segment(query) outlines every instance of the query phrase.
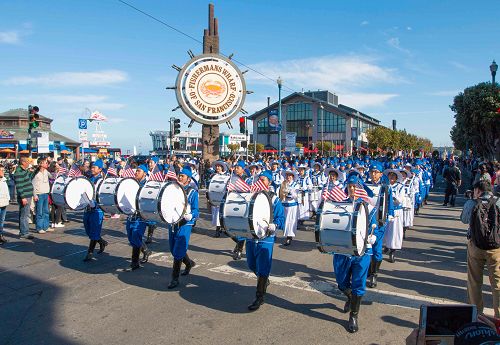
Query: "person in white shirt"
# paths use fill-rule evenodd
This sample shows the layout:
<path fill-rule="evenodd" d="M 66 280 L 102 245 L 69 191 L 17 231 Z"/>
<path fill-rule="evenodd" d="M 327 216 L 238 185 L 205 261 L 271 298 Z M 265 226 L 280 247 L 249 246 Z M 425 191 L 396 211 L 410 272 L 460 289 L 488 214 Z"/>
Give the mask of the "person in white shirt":
<path fill-rule="evenodd" d="M 6 238 L 3 235 L 4 223 L 7 207 L 9 204 L 10 197 L 8 185 L 5 176 L 5 167 L 0 164 L 0 245 L 8 242 Z"/>
<path fill-rule="evenodd" d="M 48 231 L 53 231 L 53 229 L 49 228 L 49 208 L 48 199 L 50 190 L 48 166 L 48 161 L 45 157 L 38 160 L 38 166 L 36 170 L 32 181 L 34 194 L 33 198 L 35 203 L 36 221 L 36 229 L 38 233 L 42 234 Z"/>

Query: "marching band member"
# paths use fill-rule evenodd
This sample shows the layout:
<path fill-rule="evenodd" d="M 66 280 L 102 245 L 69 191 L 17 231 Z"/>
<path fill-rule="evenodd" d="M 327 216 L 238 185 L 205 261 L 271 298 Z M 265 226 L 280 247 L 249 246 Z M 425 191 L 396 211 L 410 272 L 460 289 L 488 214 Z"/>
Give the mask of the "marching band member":
<path fill-rule="evenodd" d="M 339 289 L 348 297 L 343 309 L 345 313 L 350 312 L 348 327 L 348 331 L 352 333 L 357 332 L 359 328 L 358 321 L 358 316 L 362 298 L 366 291 L 366 284 L 367 276 L 371 260 L 372 250 L 371 246 L 377 241 L 376 235 L 372 234 L 367 237 L 367 248 L 365 252 L 362 256 L 347 255 L 334 253 L 333 258 L 333 266 L 336 279 Z M 363 202 L 363 200 L 355 196 L 357 188 L 362 188 L 363 182 L 358 175 L 354 174 L 349 176 L 347 182 L 346 180 L 349 201 L 354 202 Z M 375 217 L 371 217 L 369 230 L 376 222 Z"/>
<path fill-rule="evenodd" d="M 386 218 L 384 223 L 381 227 L 377 222 L 374 232 L 376 239 L 372 246 L 372 254 L 368 276 L 368 281 L 367 283 L 368 287 L 373 288 L 377 286 L 377 282 L 378 272 L 380 268 L 383 258 L 383 248 L 384 236 L 386 228 L 387 222 Z M 383 172 L 384 170 L 381 163 L 374 161 L 370 166 L 370 180 L 371 184 L 376 185 L 380 185 L 385 183 L 383 180 Z M 390 186 L 388 190 L 389 195 L 393 195 Z M 380 201 L 379 199 L 377 202 L 377 206 Z"/>
<path fill-rule="evenodd" d="M 313 169 L 310 173 L 310 177 L 312 182 L 313 188 L 313 193 L 316 192 L 321 191 L 326 181 L 326 178 L 322 171 L 322 164 L 316 161 L 313 165 Z M 321 196 L 315 198 L 318 200 L 310 200 L 310 208 L 314 215 L 316 214 L 320 204 L 321 200 Z"/>
<path fill-rule="evenodd" d="M 191 183 L 191 187 L 197 190 L 198 190 L 199 186 L 199 179 L 200 179 L 199 175 L 197 171 L 198 162 L 194 159 L 192 159 L 188 161 L 188 165 L 190 166 L 192 173 Z"/>
<path fill-rule="evenodd" d="M 334 186 L 338 186 L 342 189 L 342 184 L 338 179 L 339 175 L 341 174 L 340 170 L 332 167 L 325 169 L 324 175 L 325 174 L 326 175 L 328 180 L 324 183 L 324 188 L 328 188 L 330 189 Z"/>
<path fill-rule="evenodd" d="M 236 244 L 236 245 L 233 251 L 233 259 L 236 260 L 240 260 L 242 255 L 242 253 L 245 243 L 245 237 L 240 237 L 236 236 L 231 238 Z M 245 169 L 246 165 L 244 161 L 243 160 L 239 160 L 234 166 L 234 173 L 245 181 L 246 180 Z"/>
<path fill-rule="evenodd" d="M 405 169 L 401 169 L 399 170 L 403 177 L 402 183 L 404 187 L 403 216 L 403 239 L 407 238 L 406 237 L 406 232 L 413 224 L 413 219 L 414 215 L 413 204 L 414 200 L 413 189 L 412 181 L 413 173 L 409 172 Z"/>
<path fill-rule="evenodd" d="M 146 263 L 151 252 L 143 242 L 143 237 L 148 223 L 140 218 L 137 212 L 135 214 L 128 216 L 126 224 L 127 237 L 132 248 L 132 253 L 130 269 L 133 270 L 137 269 L 141 267 L 139 260 L 141 250 L 143 253 L 142 263 Z M 147 180 L 148 167 L 143 164 L 138 166 L 135 172 L 135 178 L 139 183 L 140 187 L 142 187 L 146 184 Z"/>
<path fill-rule="evenodd" d="M 191 269 L 196 265 L 194 261 L 190 259 L 187 253 L 192 228 L 199 217 L 198 196 L 198 191 L 191 187 L 192 172 L 189 167 L 184 167 L 180 172 L 178 176 L 178 182 L 184 189 L 187 195 L 188 205 L 187 207 L 188 211 L 184 216 L 180 223 L 174 225 L 168 224 L 169 236 L 169 243 L 170 251 L 174 258 L 172 273 L 172 279 L 167 289 L 172 289 L 178 286 L 179 282 L 179 276 L 182 262 L 185 264 L 185 269 L 182 273 L 183 276 L 188 275 Z"/>
<path fill-rule="evenodd" d="M 272 184 L 275 190 L 277 191 L 281 185 L 284 179 L 281 173 L 280 166 L 280 161 L 276 160 L 271 163 L 271 171 L 273 179 Z"/>
<path fill-rule="evenodd" d="M 94 249 L 98 242 L 100 247 L 98 253 L 104 252 L 105 248 L 108 244 L 108 242 L 102 239 L 101 234 L 104 215 L 103 211 L 99 208 L 94 200 L 89 200 L 90 204 L 86 208 L 83 215 L 83 222 L 86 233 L 90 240 L 89 246 L 84 261 L 88 261 L 92 260 Z M 91 173 L 90 181 L 96 186 L 98 181 L 102 178 L 103 160 L 96 160 L 90 169 Z"/>
<path fill-rule="evenodd" d="M 219 238 L 221 234 L 220 216 L 220 205 L 211 205 L 211 213 L 212 217 L 211 220 L 212 226 L 216 226 L 216 230 L 215 237 Z M 223 161 L 215 161 L 212 165 L 215 169 L 215 173 L 212 177 L 213 179 L 213 176 L 227 176 L 228 167 L 226 163 Z"/>
<path fill-rule="evenodd" d="M 147 234 L 146 239 L 144 243 L 148 244 L 152 243 L 152 239 L 153 237 L 154 231 L 157 227 L 156 222 L 150 221 L 147 224 Z M 157 157 L 151 157 L 148 162 L 149 176 L 154 173 L 154 171 L 155 167 L 159 167 L 158 162 L 159 164 L 159 158 Z"/>
<path fill-rule="evenodd" d="M 253 271 L 257 277 L 256 298 L 252 304 L 247 307 L 251 311 L 256 311 L 264 302 L 264 298 L 269 282 L 268 280 L 270 273 L 272 261 L 273 247 L 275 240 L 275 232 L 279 229 L 283 229 L 285 220 L 284 208 L 279 198 L 273 195 L 272 199 L 273 207 L 273 223 L 268 225 L 267 230 L 269 235 L 265 238 L 260 240 L 250 239 L 246 239 L 246 255 L 248 268 Z M 268 190 L 272 182 L 272 173 L 269 171 L 264 171 L 259 176 L 259 178 Z"/>
<path fill-rule="evenodd" d="M 305 165 L 300 165 L 297 170 L 298 170 L 298 178 L 297 180 L 299 201 L 298 206 L 298 223 L 301 224 L 310 217 L 309 212 L 310 207 L 309 202 L 309 194 L 312 190 L 313 185 L 310 177 L 306 174 L 306 170 L 307 166 Z"/>
<path fill-rule="evenodd" d="M 260 167 L 257 163 L 253 163 L 248 166 L 248 169 L 250 173 L 250 177 L 247 178 L 245 182 L 250 185 L 254 184 L 258 179 L 259 181 L 260 171 Z"/>
<path fill-rule="evenodd" d="M 389 251 L 389 262 L 394 263 L 395 261 L 395 251 L 402 249 L 403 235 L 403 211 L 404 187 L 400 182 L 402 181 L 402 176 L 399 170 L 395 169 L 386 169 L 384 173 L 388 178 L 392 192 L 391 194 L 394 206 L 393 208 L 394 212 L 394 217 L 388 221 L 385 233 L 384 244 Z"/>
<path fill-rule="evenodd" d="M 285 170 L 283 173 L 284 180 L 280 185 L 278 194 L 281 201 L 284 207 L 285 214 L 285 218 L 284 235 L 286 239 L 283 246 L 289 246 L 295 235 L 297 229 L 298 203 L 297 198 L 298 190 L 299 186 L 297 182 L 298 176 L 296 171 L 290 170 Z"/>

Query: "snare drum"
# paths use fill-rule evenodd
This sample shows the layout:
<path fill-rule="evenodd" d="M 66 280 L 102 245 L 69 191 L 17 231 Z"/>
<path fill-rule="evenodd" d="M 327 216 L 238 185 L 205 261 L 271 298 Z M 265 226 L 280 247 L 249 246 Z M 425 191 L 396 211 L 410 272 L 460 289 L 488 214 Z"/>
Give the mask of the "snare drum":
<path fill-rule="evenodd" d="M 87 178 L 82 176 L 78 177 L 58 176 L 53 183 L 51 190 L 51 197 L 54 204 L 66 207 L 72 210 L 84 210 L 88 205 L 90 200 L 94 199 L 94 185 Z"/>
<path fill-rule="evenodd" d="M 100 207 L 104 212 L 112 214 L 123 214 L 130 215 L 135 213 L 136 209 L 136 198 L 140 187 L 138 182 L 133 178 L 107 177 L 102 183 L 98 189 L 97 195 L 98 195 L 97 201 Z"/>
<path fill-rule="evenodd" d="M 183 188 L 178 182 L 172 181 L 167 182 L 149 181 L 139 190 L 137 197 L 137 209 L 142 219 L 149 221 L 162 222 L 169 224 L 175 224 L 182 220 L 186 213 L 188 204 L 186 194 Z"/>
<path fill-rule="evenodd" d="M 367 186 L 371 189 L 374 194 L 373 199 L 377 200 L 376 207 L 378 208 L 377 213 L 377 222 L 379 226 L 383 226 L 387 219 L 390 194 L 389 193 L 389 187 L 386 185 L 378 185 L 368 184 Z"/>
<path fill-rule="evenodd" d="M 264 239 L 267 235 L 267 226 L 273 222 L 273 216 L 271 196 L 268 192 L 264 191 L 253 193 L 247 193 L 229 192 L 226 197 L 222 202 L 220 208 L 220 218 L 221 226 L 231 235 L 235 236 L 256 239 Z"/>
<path fill-rule="evenodd" d="M 323 253 L 335 254 L 343 254 L 357 256 L 363 256 L 366 250 L 369 224 L 368 215 L 368 209 L 365 203 L 351 203 L 324 201 L 317 215 L 315 234 L 318 250 Z"/>
<path fill-rule="evenodd" d="M 220 206 L 222 200 L 226 191 L 226 186 L 230 177 L 231 176 L 227 175 L 215 174 L 211 180 L 208 189 L 207 196 L 209 203 L 213 206 Z"/>

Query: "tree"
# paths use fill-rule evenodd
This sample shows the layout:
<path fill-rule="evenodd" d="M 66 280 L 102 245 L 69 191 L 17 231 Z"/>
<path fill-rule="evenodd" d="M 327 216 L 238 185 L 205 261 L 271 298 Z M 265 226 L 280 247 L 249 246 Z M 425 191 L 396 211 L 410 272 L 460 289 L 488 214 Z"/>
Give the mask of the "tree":
<path fill-rule="evenodd" d="M 500 137 L 500 114 L 497 112 L 500 107 L 500 89 L 497 84 L 494 86 L 490 83 L 481 83 L 467 88 L 454 97 L 453 103 L 450 107 L 455 113 L 455 123 L 450 132 L 450 136 L 456 148 L 462 151 L 469 149 L 485 158 L 492 159 L 495 155 L 495 140 Z"/>
<path fill-rule="evenodd" d="M 256 152 L 259 153 L 264 150 L 265 147 L 264 144 L 258 143 L 256 145 Z M 248 145 L 248 151 L 251 153 L 255 152 L 254 151 L 254 145 L 253 143 Z"/>
<path fill-rule="evenodd" d="M 304 146 L 303 145 L 302 143 L 296 143 L 296 147 L 300 149 Z"/>
<path fill-rule="evenodd" d="M 384 151 L 398 151 L 402 150 L 407 152 L 417 150 L 432 151 L 432 142 L 426 138 L 418 137 L 415 135 L 407 133 L 406 130 L 401 130 L 395 131 L 385 127 L 379 126 L 371 129 L 367 132 L 367 136 L 369 144 L 369 148 L 372 150 L 382 149 Z"/>
<path fill-rule="evenodd" d="M 316 143 L 316 148 L 317 146 L 318 151 L 323 151 L 323 153 L 327 153 L 331 152 L 333 147 L 331 142 L 329 141 L 323 141 L 323 143 L 319 142 Z"/>
<path fill-rule="evenodd" d="M 227 148 L 232 152 L 230 153 L 234 153 L 240 149 L 240 144 L 238 143 L 230 143 L 232 144 L 227 144 Z"/>

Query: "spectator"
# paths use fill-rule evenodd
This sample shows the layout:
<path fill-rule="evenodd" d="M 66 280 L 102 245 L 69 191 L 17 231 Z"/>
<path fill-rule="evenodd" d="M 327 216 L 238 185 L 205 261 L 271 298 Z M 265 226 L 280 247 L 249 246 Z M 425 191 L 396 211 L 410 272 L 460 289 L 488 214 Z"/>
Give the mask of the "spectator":
<path fill-rule="evenodd" d="M 4 244 L 4 243 L 8 242 L 3 235 L 4 222 L 7 208 L 9 204 L 10 195 L 9 194 L 9 189 L 6 181 L 5 174 L 5 167 L 2 165 L 0 165 L 0 245 Z"/>
<path fill-rule="evenodd" d="M 42 158 L 38 160 L 38 166 L 34 173 L 34 176 L 32 181 L 33 187 L 33 198 L 36 204 L 35 206 L 36 218 L 36 229 L 38 233 L 42 234 L 48 231 L 54 231 L 51 229 L 49 230 L 49 210 L 48 199 L 50 190 L 48 166 L 48 162 L 47 158 Z"/>
<path fill-rule="evenodd" d="M 496 318 L 500 317 L 500 248 L 487 250 L 478 248 L 483 245 L 477 242 L 481 235 L 476 232 L 478 231 L 477 222 L 477 215 L 473 213 L 477 208 L 467 207 L 467 202 L 463 210 L 462 221 L 469 220 L 470 227 L 468 237 L 469 239 L 467 249 L 467 291 L 469 303 L 477 305 L 478 312 L 482 313 L 484 308 L 482 296 L 483 274 L 485 265 L 487 266 L 493 298 L 493 307 Z M 480 181 L 474 185 L 474 197 L 476 205 L 486 205 L 493 197 L 491 184 L 487 181 Z M 496 207 L 496 222 L 498 222 L 498 214 L 500 214 L 500 198 L 493 199 L 497 203 L 491 207 Z M 496 226 L 498 229 L 498 223 L 493 222 L 488 218 L 486 221 L 486 226 Z M 486 213 L 488 216 L 488 209 Z"/>
<path fill-rule="evenodd" d="M 461 184 L 461 173 L 459 169 L 456 165 L 454 161 L 450 161 L 450 166 L 444 171 L 443 176 L 446 181 L 445 199 L 443 206 L 448 206 L 448 201 L 453 208 L 455 205 L 455 199 L 458 192 L 458 188 Z"/>
<path fill-rule="evenodd" d="M 50 218 L 51 228 L 55 228 L 64 227 L 64 225 L 62 222 L 62 218 L 63 206 L 57 205 L 52 202 L 50 195 L 49 196 L 50 214 Z M 59 169 L 59 164 L 53 161 L 50 165 L 48 170 L 49 172 L 49 183 L 51 187 L 57 177 Z"/>
<path fill-rule="evenodd" d="M 492 181 L 494 189 L 494 193 L 498 195 L 499 193 L 500 195 L 500 163 L 498 162 L 496 162 L 494 166 L 494 169 L 495 173 L 492 179 Z"/>
<path fill-rule="evenodd" d="M 479 182 L 480 181 L 486 181 L 490 183 L 491 185 L 491 177 L 488 171 L 488 167 L 486 163 L 481 163 L 478 168 L 478 171 L 475 177 L 473 184 L 475 184 Z"/>
<path fill-rule="evenodd" d="M 29 228 L 30 206 L 33 195 L 33 187 L 31 179 L 31 173 L 29 169 L 30 162 L 28 157 L 20 157 L 19 165 L 14 172 L 14 178 L 17 191 L 17 196 L 19 207 L 19 220 L 20 238 L 33 239 L 33 235 L 29 234 Z"/>
<path fill-rule="evenodd" d="M 5 167 L 5 176 L 7 179 L 7 183 L 9 188 L 10 198 L 10 202 L 15 203 L 16 203 L 16 199 L 15 194 L 16 196 L 14 177 L 13 179 L 13 174 L 15 170 L 16 166 L 15 164 L 10 164 L 6 166 Z"/>

